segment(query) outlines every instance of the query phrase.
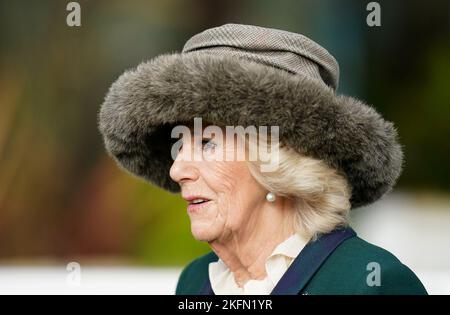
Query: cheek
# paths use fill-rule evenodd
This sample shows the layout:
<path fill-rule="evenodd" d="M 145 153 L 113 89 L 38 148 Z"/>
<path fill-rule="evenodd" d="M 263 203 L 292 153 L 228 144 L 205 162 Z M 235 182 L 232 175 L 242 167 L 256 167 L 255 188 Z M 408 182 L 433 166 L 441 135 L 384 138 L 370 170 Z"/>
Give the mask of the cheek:
<path fill-rule="evenodd" d="M 204 177 L 209 186 L 216 192 L 217 198 L 216 202 L 217 206 L 217 215 L 221 217 L 227 227 L 234 229 L 241 225 L 242 222 L 246 220 L 255 206 L 255 199 L 259 198 L 261 189 L 258 184 L 254 179 L 248 169 L 246 162 L 234 161 L 217 163 L 210 163 L 208 172 L 205 172 Z"/>

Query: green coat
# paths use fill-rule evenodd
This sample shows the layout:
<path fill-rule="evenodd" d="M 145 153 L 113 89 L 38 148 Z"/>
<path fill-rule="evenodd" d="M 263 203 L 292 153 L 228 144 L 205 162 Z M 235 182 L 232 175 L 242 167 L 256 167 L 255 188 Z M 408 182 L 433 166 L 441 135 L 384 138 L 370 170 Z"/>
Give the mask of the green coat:
<path fill-rule="evenodd" d="M 375 295 L 388 294 L 404 294 L 423 295 L 428 293 L 418 278 L 409 268 L 404 265 L 391 253 L 359 238 L 351 228 L 345 228 L 323 235 L 313 242 L 309 242 L 295 259 L 273 290 L 271 295 L 288 295 L 305 294 L 309 295 L 330 294 L 371 294 Z M 182 272 L 179 278 L 176 290 L 176 295 L 199 295 L 214 294 L 209 280 L 208 269 L 209 263 L 217 261 L 218 257 L 213 251 L 192 261 Z"/>

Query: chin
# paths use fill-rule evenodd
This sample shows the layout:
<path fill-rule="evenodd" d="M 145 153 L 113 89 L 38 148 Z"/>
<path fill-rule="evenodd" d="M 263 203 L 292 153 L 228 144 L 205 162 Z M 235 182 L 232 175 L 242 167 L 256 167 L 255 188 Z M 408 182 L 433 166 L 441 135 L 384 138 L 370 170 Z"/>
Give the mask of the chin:
<path fill-rule="evenodd" d="M 212 234 L 212 231 L 206 228 L 202 227 L 198 227 L 192 226 L 191 228 L 191 232 L 195 240 L 196 239 L 197 241 L 208 242 L 209 242 L 215 239 L 215 236 L 213 232 Z"/>

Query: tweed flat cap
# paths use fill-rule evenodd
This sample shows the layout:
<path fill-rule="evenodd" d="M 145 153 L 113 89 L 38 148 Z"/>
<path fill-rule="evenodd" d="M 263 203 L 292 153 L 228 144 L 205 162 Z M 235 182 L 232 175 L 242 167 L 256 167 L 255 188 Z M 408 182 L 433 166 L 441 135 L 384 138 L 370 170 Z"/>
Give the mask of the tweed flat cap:
<path fill-rule="evenodd" d="M 226 24 L 195 35 L 187 41 L 181 52 L 162 54 L 121 75 L 111 86 L 100 109 L 99 126 L 107 150 L 124 169 L 169 191 L 178 192 L 181 188 L 169 177 L 169 170 L 172 163 L 170 132 L 175 124 L 192 121 L 195 116 L 219 126 L 236 125 L 279 126 L 281 143 L 294 149 L 299 153 L 323 160 L 346 176 L 352 188 L 351 204 L 353 208 L 372 203 L 391 190 L 401 172 L 403 157 L 396 130 L 392 123 L 387 121 L 371 106 L 357 99 L 335 93 L 339 80 L 339 66 L 331 54 L 312 40 L 302 35 L 285 31 L 248 25 Z"/>

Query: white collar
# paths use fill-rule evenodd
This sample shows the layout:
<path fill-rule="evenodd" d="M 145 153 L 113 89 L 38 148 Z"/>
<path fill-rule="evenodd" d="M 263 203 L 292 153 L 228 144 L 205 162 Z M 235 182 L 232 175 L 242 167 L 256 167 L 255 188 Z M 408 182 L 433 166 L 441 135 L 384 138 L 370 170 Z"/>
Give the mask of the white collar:
<path fill-rule="evenodd" d="M 298 233 L 295 233 L 279 244 L 277 246 L 272 253 L 267 259 L 265 264 L 266 272 L 268 276 L 264 279 L 260 280 L 249 280 L 244 286 L 244 288 L 240 288 L 235 281 L 234 275 L 220 258 L 215 262 L 209 263 L 209 276 L 212 288 L 215 294 L 269 294 L 289 267 L 293 260 L 296 258 L 307 243 Z"/>

